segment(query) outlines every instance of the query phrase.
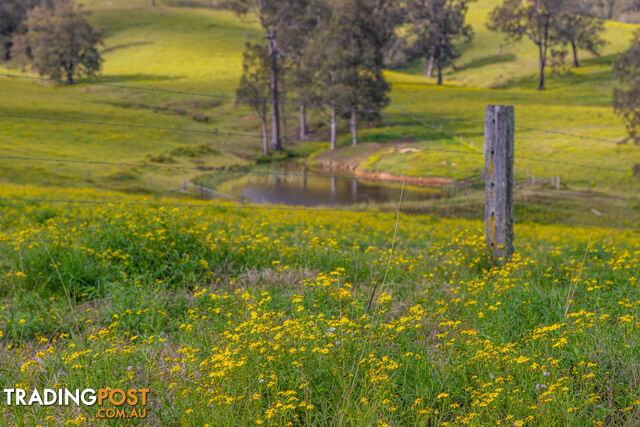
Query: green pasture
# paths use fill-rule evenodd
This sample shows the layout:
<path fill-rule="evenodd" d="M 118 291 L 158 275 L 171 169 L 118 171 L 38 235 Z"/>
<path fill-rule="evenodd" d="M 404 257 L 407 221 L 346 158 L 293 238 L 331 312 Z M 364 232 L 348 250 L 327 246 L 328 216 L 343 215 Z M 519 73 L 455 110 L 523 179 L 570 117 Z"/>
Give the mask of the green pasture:
<path fill-rule="evenodd" d="M 628 195 L 640 181 L 630 172 L 640 161 L 640 148 L 617 144 L 625 138 L 625 128 L 610 106 L 614 81 L 610 71 L 616 54 L 627 46 L 635 26 L 608 22 L 606 37 L 609 42 L 599 59 L 583 54 L 583 67 L 575 70 L 563 65 L 548 68 L 547 92 L 536 92 L 536 58 L 534 45 L 527 41 L 510 45 L 504 43 L 504 36 L 486 30 L 485 19 L 497 0 L 482 0 L 473 4 L 468 15 L 477 35 L 453 68 L 447 70 L 443 88 L 425 78 L 419 61 L 386 73 L 392 85 L 391 102 L 381 124 L 361 130 L 362 141 L 378 143 L 371 155 L 357 162 L 362 171 L 380 171 L 403 175 L 463 178 L 480 175 L 482 166 L 483 112 L 487 104 L 511 104 L 516 106 L 517 140 L 516 170 L 520 180 L 528 174 L 539 178 L 561 175 L 562 181 L 572 188 L 584 189 L 590 184 L 605 191 Z M 95 81 L 113 86 L 91 85 L 88 79 L 70 87 L 34 80 L 0 77 L 0 114 L 119 123 L 173 128 L 260 134 L 258 118 L 246 107 L 238 106 L 232 99 L 146 91 L 130 87 L 157 88 L 213 95 L 233 95 L 241 72 L 242 51 L 245 41 L 260 39 L 260 31 L 251 18 L 240 19 L 229 11 L 202 7 L 178 7 L 181 3 L 159 1 L 155 8 L 147 0 L 115 1 L 89 0 L 82 2 L 91 22 L 104 31 L 104 70 Z M 138 163 L 143 162 L 212 167 L 250 165 L 260 156 L 260 138 L 237 135 L 232 136 L 1 117 L 0 146 L 3 155 Z M 0 158 L 3 180 L 22 183 L 94 186 L 132 190 L 144 189 L 149 179 L 154 189 L 172 188 L 199 175 L 198 171 L 38 162 Z M 204 145 L 213 148 L 207 155 L 177 156 L 171 154 L 178 147 Z M 310 120 L 315 139 L 327 138 L 320 112 L 312 112 Z M 288 106 L 287 116 L 288 139 L 293 141 L 297 132 L 296 106 Z M 353 162 L 350 149 L 343 148 L 336 153 L 326 154 L 339 162 Z M 305 156 L 310 150 L 290 140 L 286 147 Z M 341 147 L 349 146 L 345 119 L 341 123 Z M 21 73 L 7 63 L 0 72 Z M 619 172 L 563 164 L 594 165 Z M 476 152 L 472 154 L 449 153 L 432 149 Z M 400 114 L 410 113 L 421 117 L 412 119 Z M 401 152 L 406 148 L 417 148 L 420 152 Z M 564 134 L 578 134 L 598 141 Z M 558 163 L 541 162 L 523 157 Z"/>

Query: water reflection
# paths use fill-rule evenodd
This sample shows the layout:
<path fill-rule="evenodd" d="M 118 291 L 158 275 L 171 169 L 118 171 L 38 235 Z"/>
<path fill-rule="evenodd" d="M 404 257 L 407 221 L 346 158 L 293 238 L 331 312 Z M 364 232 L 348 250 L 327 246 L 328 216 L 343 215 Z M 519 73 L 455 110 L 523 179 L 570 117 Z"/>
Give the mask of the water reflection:
<path fill-rule="evenodd" d="M 251 203 L 262 203 L 307 206 L 341 206 L 359 203 L 380 203 L 398 201 L 402 184 L 363 180 L 343 174 L 324 173 L 294 166 L 288 165 L 281 170 L 283 174 L 265 175 L 249 175 L 225 183 L 217 189 Z M 411 201 L 429 200 L 442 197 L 441 189 L 407 186 L 404 193 L 404 200 Z"/>

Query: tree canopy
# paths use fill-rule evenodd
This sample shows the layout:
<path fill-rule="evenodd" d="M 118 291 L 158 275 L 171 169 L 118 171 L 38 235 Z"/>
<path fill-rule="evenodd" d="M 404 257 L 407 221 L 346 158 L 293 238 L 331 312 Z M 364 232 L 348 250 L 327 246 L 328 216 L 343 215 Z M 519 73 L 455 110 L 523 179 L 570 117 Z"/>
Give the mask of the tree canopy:
<path fill-rule="evenodd" d="M 539 65 L 539 79 L 538 90 L 545 90 L 545 71 L 550 51 L 556 39 L 555 29 L 557 21 L 561 15 L 562 2 L 557 0 L 505 0 L 502 5 L 497 6 L 490 14 L 487 26 L 490 30 L 505 32 L 509 40 L 518 41 L 526 37 L 538 47 Z"/>
<path fill-rule="evenodd" d="M 266 48 L 260 44 L 247 43 L 243 56 L 243 73 L 236 92 L 238 98 L 238 103 L 247 104 L 258 114 L 261 120 L 263 143 L 263 154 L 268 154 L 269 149 L 266 118 L 267 119 L 269 88 L 269 58 L 266 53 Z"/>
<path fill-rule="evenodd" d="M 26 17 L 28 10 L 40 3 L 40 0 L 0 0 L 0 56 L 6 60 L 9 59 L 12 42 L 12 38 L 15 33 L 24 33 L 23 22 Z"/>
<path fill-rule="evenodd" d="M 433 65 L 438 70 L 438 85 L 443 84 L 443 68 L 449 65 L 462 55 L 458 44 L 471 41 L 473 34 L 473 28 L 465 22 L 469 4 L 476 0 L 406 0 L 407 17 L 413 42 L 408 46 L 412 56 L 426 59 L 429 64 L 428 77 L 432 77 Z"/>
<path fill-rule="evenodd" d="M 636 144 L 640 144 L 640 29 L 635 34 L 630 48 L 619 56 L 614 66 L 614 70 L 618 80 L 618 85 L 614 90 L 614 111 L 624 119 L 626 125 L 630 140 Z"/>
<path fill-rule="evenodd" d="M 67 83 L 73 83 L 77 75 L 93 75 L 99 71 L 103 62 L 97 47 L 102 41 L 101 33 L 93 28 L 85 19 L 82 13 L 76 9 L 72 0 L 50 0 L 30 10 L 27 14 L 25 25 L 27 29 L 26 38 L 28 45 L 33 56 L 33 66 L 39 73 L 58 80 L 65 78 Z"/>

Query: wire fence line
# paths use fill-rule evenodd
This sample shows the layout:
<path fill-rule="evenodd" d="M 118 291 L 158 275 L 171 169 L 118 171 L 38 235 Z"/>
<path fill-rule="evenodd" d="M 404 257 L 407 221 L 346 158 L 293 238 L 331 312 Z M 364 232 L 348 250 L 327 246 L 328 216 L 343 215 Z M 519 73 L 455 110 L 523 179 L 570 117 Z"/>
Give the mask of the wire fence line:
<path fill-rule="evenodd" d="M 571 162 L 551 160 L 519 155 L 515 155 L 516 160 L 520 159 L 525 160 L 541 163 L 577 167 L 584 169 L 591 169 L 605 171 L 620 173 L 625 174 L 631 174 L 631 171 L 608 167 L 584 164 Z"/>
<path fill-rule="evenodd" d="M 379 182 L 389 182 L 388 180 L 363 177 L 359 177 L 355 175 L 326 174 L 302 173 L 295 173 L 283 171 L 263 171 L 234 169 L 204 166 L 194 166 L 172 165 L 149 163 L 141 163 L 119 162 L 54 158 L 23 156 L 0 155 L 0 159 L 58 163 L 79 164 L 130 167 L 168 169 L 187 170 L 203 172 L 211 172 L 235 174 L 287 177 L 312 178 L 336 179 L 347 180 L 359 180 Z M 429 151 L 433 151 L 449 153 L 467 153 L 453 150 L 439 149 L 429 149 Z M 418 178 L 426 178 L 424 177 L 415 177 Z"/>
<path fill-rule="evenodd" d="M 70 123 L 86 125 L 93 125 L 132 128 L 138 128 L 151 130 L 207 134 L 216 135 L 249 137 L 263 139 L 262 135 L 212 130 L 203 130 L 195 129 L 162 127 L 121 123 L 56 118 L 31 116 L 0 114 L 0 118 L 12 118 L 28 120 L 35 120 Z M 162 165 L 141 163 L 135 164 L 127 164 L 127 162 L 107 162 L 86 160 L 68 159 L 58 159 L 30 158 L 26 156 L 13 156 L 14 159 L 50 161 L 65 163 L 110 164 L 125 166 L 166 168 L 200 170 L 215 170 L 216 168 L 204 166 L 200 167 L 190 167 L 174 165 Z M 631 172 L 620 169 L 572 162 L 560 161 L 518 155 L 515 159 L 521 159 L 541 163 L 576 167 L 578 168 L 589 169 L 613 172 L 629 175 Z M 420 151 L 467 155 L 483 155 L 482 151 L 459 150 L 453 149 L 430 147 L 415 148 Z M 295 142 L 327 142 L 318 140 L 307 140 L 305 141 L 292 141 Z M 0 156 L 0 158 L 12 158 L 9 156 Z"/>
<path fill-rule="evenodd" d="M 262 139 L 263 135 L 227 131 L 164 127 L 88 120 L 80 120 L 19 115 L 0 114 L 0 117 L 8 118 L 38 120 L 93 125 L 144 129 L 164 131 L 193 133 L 230 136 L 238 136 Z M 393 105 L 401 110 L 400 113 L 385 112 L 385 114 L 395 114 L 411 118 L 421 124 L 442 132 L 453 139 L 457 139 L 464 143 L 468 142 L 460 136 L 449 132 L 445 132 L 443 128 L 438 129 L 434 123 L 427 120 L 439 120 L 474 123 L 474 124 L 485 123 L 481 121 L 477 121 L 461 118 L 452 118 L 423 116 L 407 112 L 402 106 Z M 517 158 L 540 163 L 550 164 L 613 172 L 624 174 L 628 174 L 631 172 L 615 168 L 562 161 L 557 161 L 527 156 L 517 156 Z M 198 92 L 189 92 L 155 88 L 151 88 L 103 83 L 90 83 L 104 86 L 145 90 L 156 92 L 161 92 L 218 97 L 223 97 L 231 99 L 247 99 L 258 100 L 255 98 L 245 98 L 226 95 L 207 94 Z M 573 137 L 583 139 L 589 139 L 599 141 L 619 143 L 619 141 L 564 132 L 528 127 L 522 127 L 517 125 L 515 126 L 526 130 Z M 426 147 L 420 147 L 421 151 L 437 152 L 467 155 L 481 155 L 482 151 L 472 151 Z M 54 80 L 43 77 L 23 76 L 5 73 L 0 73 L 4 77 L 49 81 Z M 310 140 L 300 141 L 292 140 L 292 142 L 327 142 L 322 140 Z M 371 112 L 373 111 L 361 110 L 363 112 Z"/>
<path fill-rule="evenodd" d="M 113 88 L 158 93 L 163 93 L 224 99 L 250 101 L 258 101 L 265 102 L 271 100 L 263 98 L 242 97 L 233 95 L 203 92 L 185 91 L 152 87 L 147 87 L 115 84 L 95 81 L 91 82 L 79 82 L 71 84 L 78 85 L 86 84 L 92 86 L 101 86 Z M 516 123 L 515 127 L 524 130 L 571 137 L 580 139 L 611 143 L 619 145 L 623 143 L 623 141 L 600 137 L 578 134 L 555 130 L 538 128 L 529 126 L 521 126 Z M 410 116 L 416 118 L 431 120 L 455 122 L 464 122 L 476 125 L 484 125 L 484 120 L 475 120 L 463 118 L 457 118 L 438 116 L 426 116 L 413 113 L 403 112 L 398 113 L 385 111 L 381 113 L 390 115 Z M 301 101 L 293 101 L 281 100 L 278 104 L 290 105 L 315 109 L 325 110 L 328 106 L 323 104 L 305 103 Z M 45 77 L 21 75 L 6 73 L 0 73 L 0 76 L 17 79 L 24 79 L 42 81 L 50 81 L 57 82 L 57 80 Z M 382 112 L 377 110 L 363 109 L 355 109 L 356 112 L 364 114 L 378 114 Z M 339 106 L 335 109 L 346 112 L 354 111 L 352 106 Z M 392 104 L 391 107 L 398 107 L 398 104 Z"/>
<path fill-rule="evenodd" d="M 74 86 L 85 84 L 91 86 L 100 86 L 113 88 L 156 93 L 163 93 L 190 96 L 213 98 L 240 101 L 254 101 L 270 103 L 272 99 L 266 98 L 242 97 L 242 96 L 205 92 L 184 91 L 171 89 L 115 84 L 96 81 L 90 82 L 76 82 L 67 85 Z M 277 102 L 281 105 L 288 105 L 319 110 L 325 110 L 330 107 L 328 105 L 299 101 L 292 101 L 284 99 Z M 33 76 L 19 75 L 7 73 L 0 73 L 0 76 L 9 78 L 42 81 L 59 82 L 58 80 L 39 76 Z M 365 114 L 377 114 L 381 111 L 368 109 L 360 109 L 356 108 L 355 112 Z M 333 106 L 337 111 L 350 112 L 354 111 L 353 107 L 349 106 Z"/>
<path fill-rule="evenodd" d="M 620 169 L 578 163 L 562 161 L 557 161 L 527 156 L 516 155 L 516 160 L 519 159 L 542 163 L 576 167 L 586 169 L 590 169 L 620 173 L 624 174 L 628 174 L 631 172 Z M 469 143 L 461 136 L 453 133 L 445 132 L 443 128 L 438 128 L 435 123 L 427 121 L 427 117 L 407 113 L 402 107 L 396 105 L 396 108 L 402 110 L 404 115 L 412 118 L 422 124 L 439 131 L 453 139 L 457 139 L 464 143 Z M 458 151 L 459 153 L 466 154 L 484 154 L 480 151 L 474 152 Z M 543 131 L 533 128 L 526 128 L 530 130 Z M 465 118 L 460 120 L 465 121 Z"/>
<path fill-rule="evenodd" d="M 235 210 L 272 211 L 286 211 L 293 212 L 298 211 L 320 213 L 330 212 L 344 214 L 388 215 L 397 213 L 397 208 L 382 209 L 378 206 L 374 209 L 355 209 L 347 207 L 318 207 L 251 204 L 247 205 L 235 204 L 190 203 L 144 202 L 133 202 L 105 200 L 67 199 L 54 199 L 11 197 L 1 197 L 0 202 L 11 203 L 34 203 L 80 205 L 92 205 L 161 208 L 187 208 L 231 211 Z M 422 204 L 416 209 L 408 205 L 400 211 L 408 215 L 429 215 L 437 211 L 455 206 L 448 204 L 441 205 L 433 204 L 429 206 Z M 515 201 L 513 206 L 567 214 L 575 213 L 577 209 L 557 207 L 539 204 L 530 204 L 525 201 Z M 595 223 L 563 220 L 559 225 L 572 225 L 623 230 L 640 231 L 640 226 L 634 227 Z M 472 205 L 477 204 L 480 208 L 484 206 L 484 202 L 480 200 L 476 203 L 472 201 L 460 200 L 454 205 Z M 471 216 L 463 214 L 453 216 L 469 220 L 481 220 L 485 217 L 480 214 Z M 595 216 L 604 217 L 605 213 Z M 540 222 L 535 220 L 527 222 Z"/>
<path fill-rule="evenodd" d="M 68 204 L 89 205 L 137 206 L 141 207 L 160 208 L 167 208 L 171 207 L 180 208 L 186 208 L 222 210 L 266 210 L 289 211 L 322 212 L 333 212 L 381 215 L 385 215 L 396 212 L 396 209 L 383 210 L 378 207 L 370 210 L 364 209 L 338 209 L 338 207 L 317 207 L 250 204 L 252 205 L 234 204 L 192 203 L 187 203 L 145 202 L 133 202 L 106 200 L 61 199 L 24 198 L 18 197 L 0 197 L 0 202 L 14 203 L 12 202 L 33 203 Z"/>
<path fill-rule="evenodd" d="M 378 215 L 384 215 L 397 212 L 397 207 L 387 209 L 376 206 L 371 209 L 356 209 L 346 206 L 337 206 L 319 207 L 263 204 L 240 204 L 228 202 L 228 204 L 197 203 L 137 202 L 116 201 L 108 200 L 66 199 L 54 199 L 11 197 L 12 198 L 0 197 L 0 202 L 15 203 L 39 203 L 62 204 L 97 205 L 132 206 L 159 208 L 166 208 L 170 207 L 183 208 L 209 209 L 232 210 L 264 210 L 318 212 L 333 212 L 363 214 Z M 461 200 L 453 204 L 440 205 L 434 204 L 431 206 L 420 205 L 420 209 L 433 208 L 437 209 L 444 208 L 458 204 L 467 204 L 467 201 Z M 415 213 L 415 209 L 408 207 L 405 212 Z"/>
<path fill-rule="evenodd" d="M 108 126 L 115 127 L 134 128 L 154 130 L 164 131 L 179 132 L 196 133 L 214 135 L 237 136 L 256 138 L 262 139 L 262 135 L 214 130 L 209 130 L 185 128 L 178 128 L 143 125 L 124 123 L 98 121 L 78 119 L 70 119 L 47 117 L 19 115 L 0 114 L 0 118 L 7 118 L 23 120 L 31 120 L 57 122 L 70 123 L 86 125 Z"/>
<path fill-rule="evenodd" d="M 47 162 L 136 167 L 193 170 L 204 172 L 249 174 L 291 177 L 338 179 L 380 181 L 385 180 L 361 178 L 353 176 L 321 175 L 314 174 L 265 171 L 254 171 L 238 170 L 200 166 L 196 167 L 190 166 L 86 160 L 50 158 L 26 156 L 0 156 L 8 160 L 39 161 Z M 0 198 L 0 201 L 81 204 L 101 204 L 130 206 L 199 208 L 218 209 L 253 209 L 323 211 L 335 209 L 284 206 L 208 205 L 180 203 L 130 202 L 61 199 L 52 199 Z M 55 122 L 74 123 L 89 126 L 107 126 L 177 132 L 184 132 L 215 135 L 247 137 L 261 139 L 263 135 L 227 131 L 168 127 L 89 120 L 20 115 L 0 114 L 0 118 L 49 121 Z M 447 131 L 441 126 L 436 126 L 434 121 L 449 121 L 463 123 L 484 124 L 484 121 L 478 121 L 461 118 L 451 118 L 431 116 L 423 116 L 407 112 L 402 106 L 394 106 L 403 111 L 399 113 L 389 112 L 383 113 L 407 117 L 441 132 L 452 139 L 468 143 L 463 137 Z M 106 83 L 94 83 L 98 85 L 115 88 L 200 96 L 240 100 L 249 99 L 229 95 L 211 94 L 163 89 L 121 85 Z M 517 155 L 515 159 L 519 159 L 553 165 L 559 165 L 626 174 L 631 172 L 609 167 L 568 162 Z M 516 125 L 520 129 L 602 142 L 619 144 L 619 141 L 609 139 Z M 483 150 L 462 150 L 432 147 L 419 147 L 420 151 L 480 156 L 484 154 Z M 364 213 L 391 213 L 395 210 L 381 211 L 347 209 L 345 212 Z M 0 74 L 6 77 L 51 80 L 44 78 Z M 378 111 L 364 110 L 356 110 L 363 113 L 378 113 Z M 575 224 L 600 227 L 600 224 L 582 224 Z M 300 142 L 326 142 L 324 141 L 296 141 Z M 291 103 L 300 106 L 305 104 Z M 550 207 L 541 206 L 546 210 Z M 313 108 L 312 105 L 304 105 Z"/>

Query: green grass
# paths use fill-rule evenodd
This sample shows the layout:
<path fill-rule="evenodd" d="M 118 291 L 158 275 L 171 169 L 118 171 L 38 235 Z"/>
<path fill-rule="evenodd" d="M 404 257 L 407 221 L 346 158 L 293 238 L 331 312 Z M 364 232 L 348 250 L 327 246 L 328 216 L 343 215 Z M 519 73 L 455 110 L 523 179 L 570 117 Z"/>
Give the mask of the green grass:
<path fill-rule="evenodd" d="M 0 160 L 2 198 L 94 200 L 95 204 L 0 202 L 0 383 L 29 388 L 151 388 L 147 423 L 162 425 L 345 424 L 386 425 L 634 425 L 640 417 L 638 280 L 640 273 L 637 221 L 640 205 L 629 197 L 639 178 L 597 170 L 525 161 L 522 156 L 630 170 L 640 159 L 640 148 L 518 129 L 516 177 L 562 175 L 563 189 L 520 187 L 515 192 L 516 252 L 513 262 L 500 267 L 486 256 L 482 233 L 482 197 L 477 178 L 482 173 L 482 115 L 486 103 L 515 104 L 518 125 L 614 139 L 625 136 L 620 120 L 611 113 L 611 65 L 615 52 L 625 46 L 633 27 L 608 23 L 609 44 L 602 58 L 586 58 L 582 70 L 551 69 L 546 93 L 535 92 L 535 58 L 528 43 L 505 47 L 497 56 L 501 37 L 484 29 L 484 17 L 496 0 L 475 2 L 469 15 L 478 35 L 439 88 L 423 77 L 416 63 L 386 73 L 393 86 L 391 111 L 424 115 L 428 124 L 399 114 L 385 114 L 380 125 L 361 130 L 362 144 L 353 148 L 343 134 L 338 153 L 327 153 L 325 144 L 289 145 L 291 151 L 275 159 L 278 163 L 298 154 L 316 163 L 335 162 L 372 173 L 454 178 L 449 200 L 404 203 L 396 231 L 396 216 L 367 205 L 368 213 L 244 206 L 109 191 L 147 192 L 147 178 L 155 191 L 179 187 L 185 179 L 217 186 L 236 174 L 208 175 L 206 171 Z M 219 9 L 149 6 L 150 0 L 86 0 L 91 21 L 105 30 L 105 66 L 100 82 L 232 95 L 238 79 L 245 36 L 260 37 L 256 25 Z M 261 161 L 259 139 L 1 118 L 0 145 L 2 155 L 159 164 L 169 166 L 252 168 Z M 259 123 L 250 111 L 229 101 L 79 84 L 71 87 L 0 77 L 0 114 L 142 124 L 153 126 L 259 133 Z M 0 417 L 8 424 L 29 425 L 92 424 L 99 422 L 97 408 L 0 406 Z M 405 215 L 426 210 L 438 216 Z M 325 130 L 312 115 L 314 130 Z M 556 224 L 596 224 L 592 228 Z M 398 205 L 377 206 L 391 212 Z M 443 150 L 469 151 L 468 156 Z"/>
<path fill-rule="evenodd" d="M 516 159 L 518 175 L 559 176 L 572 187 L 582 189 L 590 181 L 609 191 L 628 194 L 639 181 L 629 175 L 633 165 L 640 163 L 640 149 L 522 129 L 539 128 L 621 141 L 626 134 L 620 120 L 611 109 L 611 66 L 617 52 L 626 47 L 635 26 L 617 23 L 607 23 L 607 45 L 600 59 L 584 55 L 582 68 L 575 70 L 563 67 L 548 70 L 548 91 L 541 93 L 535 90 L 536 60 L 534 45 L 525 41 L 500 47 L 504 36 L 488 31 L 484 25 L 488 11 L 499 2 L 495 0 L 482 0 L 472 5 L 468 16 L 477 36 L 446 76 L 446 86 L 440 87 L 423 77 L 418 62 L 386 73 L 392 87 L 390 113 L 408 112 L 427 117 L 428 121 L 444 128 L 443 133 L 397 115 L 387 115 L 381 127 L 362 131 L 362 140 L 382 144 L 372 163 L 367 157 L 360 166 L 363 171 L 380 171 L 402 175 L 417 175 L 461 178 L 480 174 L 481 164 L 474 156 L 438 153 L 430 151 L 409 155 L 390 152 L 386 146 L 408 138 L 410 147 L 480 150 L 483 142 L 482 123 L 485 104 L 506 103 L 515 105 L 518 125 L 516 152 L 522 156 L 616 168 L 630 172 L 620 174 Z M 104 69 L 98 80 L 105 83 L 233 95 L 241 70 L 242 49 L 246 40 L 261 37 L 258 27 L 250 18 L 240 19 L 230 12 L 217 9 L 167 6 L 171 2 L 161 2 L 153 9 L 147 0 L 113 1 L 83 1 L 91 22 L 105 31 Z M 233 101 L 148 92 L 87 85 L 68 87 L 2 77 L 0 87 L 1 113 L 141 124 L 156 126 L 251 133 L 260 134 L 257 118 L 246 107 L 237 107 Z M 166 155 L 179 146 L 209 144 L 221 154 L 176 160 L 181 165 L 239 166 L 249 164 L 260 157 L 260 140 L 238 136 L 218 136 L 138 129 L 130 129 L 2 118 L 0 144 L 3 154 L 135 162 Z M 87 185 L 134 190 L 144 189 L 149 177 L 155 190 L 176 187 L 185 179 L 194 180 L 198 174 L 186 171 L 169 173 L 158 169 L 130 170 L 126 167 L 106 167 L 19 161 L 0 159 L 4 181 L 44 184 Z M 310 118 L 319 137 L 326 131 L 315 112 Z M 348 149 L 331 156 L 340 162 L 352 163 Z M 290 110 L 289 135 L 296 135 L 295 110 Z M 126 184 L 109 178 L 125 172 L 132 177 Z M 290 143 L 288 148 L 305 153 L 303 146 Z M 449 121 L 443 118 L 465 119 L 469 122 Z M 87 183 L 86 170 L 91 169 L 91 181 Z M 345 135 L 341 140 L 347 146 L 349 138 Z M 346 134 L 345 121 L 340 129 Z"/>
<path fill-rule="evenodd" d="M 0 201 L 0 380 L 20 388 L 150 388 L 146 422 L 119 420 L 119 424 L 205 425 L 292 424 L 304 425 L 335 424 L 442 425 L 468 423 L 475 425 L 548 425 L 635 424 L 640 410 L 638 374 L 640 345 L 638 231 L 517 223 L 517 251 L 512 263 L 499 267 L 486 257 L 481 222 L 401 214 L 396 230 L 396 214 L 298 209 L 284 210 L 195 201 L 191 207 L 173 207 L 182 200 L 122 195 L 106 191 L 1 185 L 6 197 L 77 199 L 128 203 L 84 205 Z M 4 422 L 19 424 L 94 424 L 100 421 L 98 407 L 54 406 L 1 406 Z M 366 310 L 373 293 L 373 309 Z"/>
<path fill-rule="evenodd" d="M 482 151 L 484 110 L 487 104 L 508 104 L 516 106 L 516 173 L 523 178 L 528 173 L 541 177 L 560 175 L 573 188 L 584 189 L 591 180 L 608 191 L 627 194 L 640 184 L 640 178 L 631 176 L 632 167 L 640 162 L 640 148 L 528 130 L 534 128 L 620 141 L 627 137 L 621 119 L 614 115 L 611 104 L 613 87 L 612 68 L 616 53 L 626 48 L 636 25 L 608 22 L 605 37 L 608 43 L 599 58 L 583 53 L 582 68 L 572 69 L 567 66 L 549 67 L 547 71 L 547 91 L 537 92 L 537 57 L 534 45 L 527 40 L 514 44 L 503 44 L 505 36 L 487 30 L 485 25 L 487 14 L 499 1 L 482 0 L 471 5 L 469 20 L 476 32 L 475 40 L 464 49 L 464 54 L 446 74 L 444 87 L 437 87 L 434 81 L 423 77 L 424 71 L 419 61 L 386 74 L 393 86 L 391 113 L 408 112 L 425 117 L 428 122 L 444 127 L 445 133 L 436 133 L 410 145 L 419 148 L 438 148 L 445 144 L 455 150 Z M 365 170 L 380 170 L 402 175 L 450 176 L 457 178 L 480 174 L 483 163 L 471 155 L 454 155 L 426 151 L 410 155 L 385 154 L 373 165 L 367 162 L 362 165 Z M 518 154 L 527 157 L 620 169 L 627 173 L 605 172 L 573 166 L 561 166 L 519 159 Z M 414 129 L 405 118 L 390 115 L 388 119 L 396 127 L 395 138 L 412 134 Z M 444 119 L 461 119 L 466 121 L 450 121 Z"/>

